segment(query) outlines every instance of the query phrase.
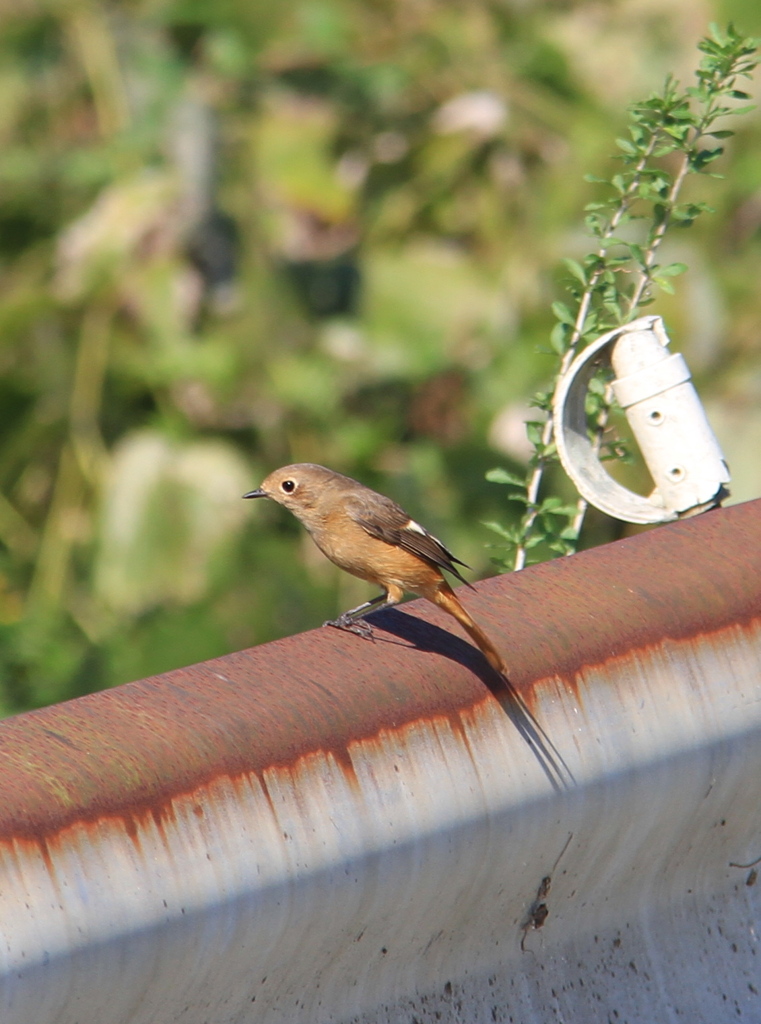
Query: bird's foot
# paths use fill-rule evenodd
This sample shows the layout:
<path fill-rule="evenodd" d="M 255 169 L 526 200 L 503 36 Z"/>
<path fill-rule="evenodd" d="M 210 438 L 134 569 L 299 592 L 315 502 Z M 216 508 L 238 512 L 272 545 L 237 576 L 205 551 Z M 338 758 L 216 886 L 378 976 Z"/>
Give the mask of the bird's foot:
<path fill-rule="evenodd" d="M 355 620 L 345 614 L 334 620 L 329 620 L 323 623 L 324 626 L 330 626 L 354 633 L 366 639 L 375 640 L 371 626 L 362 619 Z"/>

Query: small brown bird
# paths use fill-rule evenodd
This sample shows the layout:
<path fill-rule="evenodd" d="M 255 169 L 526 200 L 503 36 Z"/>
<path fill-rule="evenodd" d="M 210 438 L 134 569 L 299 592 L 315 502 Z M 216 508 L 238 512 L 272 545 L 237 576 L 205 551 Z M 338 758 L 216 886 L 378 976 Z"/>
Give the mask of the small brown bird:
<path fill-rule="evenodd" d="M 392 606 L 400 602 L 405 590 L 424 597 L 457 619 L 497 672 L 507 675 L 506 663 L 488 637 L 464 608 L 443 575 L 444 569 L 466 583 L 455 563 L 463 565 L 441 542 L 416 522 L 395 502 L 350 478 L 319 465 L 306 463 L 286 466 L 270 473 L 259 488 L 246 493 L 243 498 L 268 497 L 284 506 L 300 520 L 322 552 L 337 566 L 355 576 L 380 586 L 384 593 L 324 624 L 372 637 L 371 627 L 361 620 L 372 608 Z"/>

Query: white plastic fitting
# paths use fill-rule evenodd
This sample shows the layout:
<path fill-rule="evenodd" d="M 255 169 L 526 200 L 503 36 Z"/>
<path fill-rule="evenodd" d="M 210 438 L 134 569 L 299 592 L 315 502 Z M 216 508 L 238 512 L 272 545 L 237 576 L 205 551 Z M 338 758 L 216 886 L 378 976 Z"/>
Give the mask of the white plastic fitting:
<path fill-rule="evenodd" d="M 612 330 L 587 347 L 576 357 L 557 387 L 553 412 L 555 437 L 561 463 L 583 497 L 599 509 L 616 518 L 635 523 L 658 523 L 689 516 L 716 506 L 727 493 L 724 486 L 730 479 L 728 467 L 696 392 L 684 357 L 668 352 L 669 339 L 660 316 L 647 316 Z M 635 494 L 612 479 L 605 471 L 589 437 L 585 407 L 587 389 L 594 372 L 607 360 L 617 375 L 611 388 L 624 411 L 656 487 L 648 497 Z"/>

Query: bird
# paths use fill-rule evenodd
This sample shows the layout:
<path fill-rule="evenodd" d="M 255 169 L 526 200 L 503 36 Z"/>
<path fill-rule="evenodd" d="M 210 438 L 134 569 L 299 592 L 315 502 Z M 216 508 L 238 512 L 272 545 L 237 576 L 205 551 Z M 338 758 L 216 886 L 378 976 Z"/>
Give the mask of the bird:
<path fill-rule="evenodd" d="M 317 464 L 299 463 L 279 468 L 268 475 L 259 487 L 242 496 L 247 499 L 266 497 L 285 507 L 299 519 L 323 554 L 342 570 L 382 588 L 383 593 L 323 624 L 373 638 L 372 628 L 363 618 L 373 609 L 397 605 L 407 591 L 428 600 L 456 619 L 469 635 L 495 671 L 506 677 L 508 668 L 500 652 L 460 602 L 443 573 L 448 572 L 468 586 L 457 565 L 468 567 L 394 501 L 349 477 Z"/>

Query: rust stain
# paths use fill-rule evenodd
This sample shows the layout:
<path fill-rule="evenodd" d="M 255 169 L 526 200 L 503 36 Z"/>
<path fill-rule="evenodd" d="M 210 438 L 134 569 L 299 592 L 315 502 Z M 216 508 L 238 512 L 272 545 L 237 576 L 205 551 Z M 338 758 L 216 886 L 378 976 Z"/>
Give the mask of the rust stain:
<path fill-rule="evenodd" d="M 445 719 L 448 723 L 453 735 L 460 746 L 466 751 L 469 758 L 472 763 L 477 764 L 477 757 L 472 747 L 466 729 L 464 720 L 465 716 L 469 717 L 475 723 L 475 716 L 476 708 L 466 709 L 456 715 L 450 713 Z"/>
<path fill-rule="evenodd" d="M 344 777 L 351 791 L 356 794 L 360 794 L 360 786 L 356 771 L 351 755 L 348 744 L 346 747 L 333 749 L 330 753 L 333 758 L 341 770 Z"/>
<path fill-rule="evenodd" d="M 348 743 L 346 745 L 328 749 L 321 749 L 315 752 L 333 760 L 339 768 L 349 787 L 353 792 L 358 793 L 360 788 L 350 750 Z"/>
<path fill-rule="evenodd" d="M 140 843 L 138 835 L 138 826 L 134 815 L 130 814 L 124 814 L 122 816 L 125 832 L 139 852 L 140 849 Z"/>
<path fill-rule="evenodd" d="M 37 841 L 37 847 L 45 865 L 47 871 L 51 879 L 56 879 L 56 872 L 53 859 L 50 852 L 48 841 L 43 837 Z"/>
<path fill-rule="evenodd" d="M 447 722 L 452 733 L 460 745 L 471 753 L 469 744 L 460 712 L 450 712 L 442 716 L 437 720 Z M 436 718 L 432 724 L 436 725 Z"/>
<path fill-rule="evenodd" d="M 261 789 L 269 809 L 273 821 L 278 821 L 278 814 L 269 786 L 267 786 L 266 782 L 263 778 Z"/>
<path fill-rule="evenodd" d="M 148 813 L 157 833 L 166 849 L 169 849 L 169 842 L 167 834 L 167 830 L 176 830 L 176 816 L 173 803 L 169 800 L 164 800 L 160 802 L 152 804 L 148 809 Z"/>
<path fill-rule="evenodd" d="M 0 840 L 27 838 L 45 846 L 48 837 L 72 824 L 118 817 L 136 845 L 142 820 L 149 814 L 160 833 L 175 818 L 171 800 L 195 794 L 218 778 L 237 779 L 280 769 L 294 770 L 301 759 L 320 752 L 334 759 L 353 788 L 358 786 L 352 755 L 360 742 L 395 733 L 413 723 L 446 717 L 456 737 L 466 743 L 462 714 L 495 699 L 512 720 L 533 728 L 548 686 L 560 686 L 581 705 L 581 671 L 671 642 L 682 642 L 750 625 L 761 615 L 761 500 L 653 530 L 633 538 L 518 573 L 489 580 L 464 596 L 471 610 L 503 650 L 512 669 L 509 685 L 491 671 L 480 654 L 435 607 L 419 602 L 375 616 L 377 643 L 333 630 L 318 630 L 0 722 Z"/>

